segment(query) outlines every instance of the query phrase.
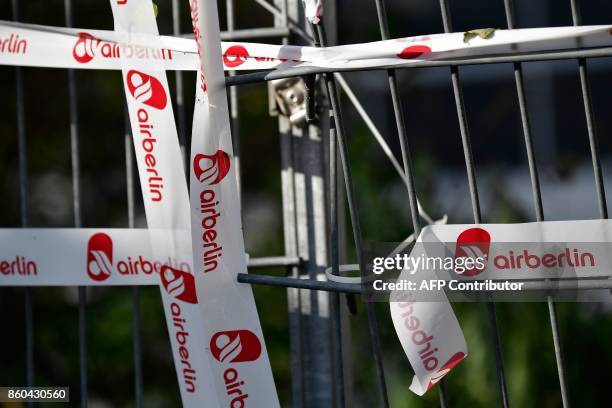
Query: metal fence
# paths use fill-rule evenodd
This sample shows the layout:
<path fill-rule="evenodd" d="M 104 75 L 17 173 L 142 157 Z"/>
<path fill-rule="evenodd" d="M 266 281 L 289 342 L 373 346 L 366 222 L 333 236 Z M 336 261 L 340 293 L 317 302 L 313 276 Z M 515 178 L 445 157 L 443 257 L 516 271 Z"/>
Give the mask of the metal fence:
<path fill-rule="evenodd" d="M 345 296 L 350 306 L 363 289 L 358 285 L 321 281 L 327 265 L 338 275 L 342 249 L 344 193 L 346 198 L 355 250 L 360 269 L 365 270 L 359 212 L 357 207 L 338 87 L 339 82 L 352 101 L 350 89 L 339 73 L 322 72 L 322 86 L 311 88 L 307 96 L 316 95 L 319 120 L 304 127 L 295 127 L 285 113 L 277 112 L 280 132 L 285 255 L 251 259 L 248 267 L 282 267 L 290 272 L 286 277 L 242 273 L 237 279 L 245 284 L 268 285 L 287 288 L 292 376 L 292 406 L 297 407 L 328 406 L 346 406 L 348 398 L 345 391 L 343 348 L 348 337 L 342 325 L 348 317 L 340 305 Z M 462 91 L 460 65 L 475 64 L 512 63 L 532 190 L 535 221 L 545 220 L 523 77 L 522 62 L 575 58 L 579 74 L 600 216 L 608 217 L 598 142 L 594 121 L 586 57 L 612 56 L 612 49 L 606 48 L 571 52 L 552 52 L 520 56 L 479 58 L 467 62 L 447 61 L 427 64 L 427 66 L 449 66 L 471 200 L 474 224 L 482 221 L 467 114 Z M 323 24 L 307 28 L 299 0 L 254 0 L 253 6 L 261 6 L 274 17 L 274 27 L 241 30 L 236 29 L 234 0 L 226 0 L 227 30 L 221 36 L 225 39 L 280 38 L 286 45 L 290 39 L 317 46 L 328 45 Z M 411 136 L 407 131 L 395 69 L 386 69 L 402 158 L 402 170 L 407 181 L 408 206 L 414 231 L 417 235 L 421 228 L 412 167 Z M 16 67 L 16 88 L 21 226 L 29 227 L 28 163 L 22 70 Z M 75 227 L 81 227 L 81 210 L 77 84 L 73 71 L 68 70 L 68 83 L 74 222 Z M 272 72 L 228 76 L 235 155 L 240 161 L 238 86 L 247 83 L 279 79 L 283 76 Z M 140 299 L 139 287 L 132 287 L 135 406 L 143 406 L 142 365 Z M 78 288 L 80 385 L 80 401 L 83 408 L 88 404 L 86 291 L 83 286 Z M 389 406 L 378 328 L 372 303 L 365 303 L 380 405 Z M 496 370 L 499 398 L 504 408 L 509 405 L 501 342 L 494 303 L 486 303 Z M 548 307 L 563 407 L 569 407 L 570 403 L 563 349 L 555 303 L 549 297 Z M 34 341 L 35 321 L 31 288 L 24 289 L 27 386 L 34 386 Z M 132 140 L 126 115 L 125 134 L 125 156 L 129 227 L 135 226 L 135 208 Z M 181 144 L 185 150 L 187 129 L 185 116 L 183 74 L 177 71 L 175 75 L 177 119 Z M 390 38 L 384 0 L 375 0 L 381 39 Z M 448 0 L 439 0 L 444 32 L 452 32 L 451 13 Z M 184 5 L 182 0 L 172 0 L 174 35 L 181 35 L 179 12 Z M 326 1 L 326 27 L 334 38 L 335 1 Z M 515 28 L 512 0 L 504 0 L 507 28 Z M 569 0 L 574 25 L 582 24 L 578 0 Z M 65 24 L 72 27 L 72 1 L 65 0 Z M 442 380 L 439 385 L 440 406 L 448 406 L 445 387 Z M 12 0 L 13 20 L 19 21 L 19 0 Z M 364 109 L 358 104 L 357 109 L 368 125 L 376 130 Z M 316 73 L 305 70 L 306 83 Z M 329 321 L 322 310 L 330 307 Z M 304 304 L 308 304 L 309 312 L 305 313 Z M 274 101 L 270 110 L 276 110 Z"/>

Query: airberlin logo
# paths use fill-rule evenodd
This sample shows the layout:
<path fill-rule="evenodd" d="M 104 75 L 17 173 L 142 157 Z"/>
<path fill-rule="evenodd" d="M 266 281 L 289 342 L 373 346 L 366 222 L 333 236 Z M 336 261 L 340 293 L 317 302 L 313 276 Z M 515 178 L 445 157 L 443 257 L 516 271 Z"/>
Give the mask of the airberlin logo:
<path fill-rule="evenodd" d="M 160 110 L 165 108 L 167 101 L 166 93 L 162 84 L 158 79 L 150 75 L 134 70 L 130 70 L 127 75 L 127 82 L 129 91 L 136 100 L 144 104 Z"/>
<path fill-rule="evenodd" d="M 461 352 L 457 352 L 431 377 L 428 385 L 426 390 L 429 390 L 435 384 L 439 381 L 449 372 L 460 362 L 465 358 L 465 353 Z"/>
<path fill-rule="evenodd" d="M 230 168 L 230 159 L 228 154 L 222 150 L 218 150 L 214 155 L 196 154 L 193 161 L 194 174 L 199 181 L 208 185 L 214 185 L 219 183 L 227 174 Z"/>
<path fill-rule="evenodd" d="M 157 261 L 152 261 L 145 259 L 142 255 L 132 256 L 128 256 L 123 259 L 114 260 L 114 245 L 110 236 L 105 233 L 96 233 L 90 237 L 87 247 L 86 266 L 87 275 L 93 280 L 97 282 L 101 282 L 107 280 L 112 274 L 116 273 L 120 275 L 137 275 L 142 274 L 149 275 L 155 272 L 158 273 L 166 268 L 174 269 L 168 265 L 174 265 L 180 268 L 189 269 L 189 264 L 173 262 L 170 258 L 164 263 Z"/>
<path fill-rule="evenodd" d="M 219 203 L 217 199 L 215 189 L 202 189 L 199 195 L 200 199 L 200 208 L 202 232 L 202 258 L 204 273 L 215 271 L 218 266 L 218 259 L 222 257 L 222 248 L 217 241 L 219 234 L 217 227 L 218 218 L 221 214 Z M 211 155 L 201 154 L 195 154 L 193 162 L 193 174 L 199 182 L 208 186 L 214 186 L 221 182 L 229 172 L 231 164 L 230 158 L 228 154 L 222 150 L 218 150 L 215 154 Z"/>
<path fill-rule="evenodd" d="M 244 408 L 249 395 L 241 388 L 246 382 L 240 378 L 236 363 L 241 363 L 255 361 L 260 357 L 262 349 L 261 344 L 257 336 L 252 332 L 247 330 L 220 331 L 213 335 L 210 342 L 210 349 L 215 359 L 226 366 L 223 375 L 227 395 L 231 400 L 229 406 L 232 408 Z"/>
<path fill-rule="evenodd" d="M 163 85 L 157 78 L 142 72 L 135 70 L 130 70 L 126 75 L 127 88 L 134 99 L 144 105 L 138 109 L 136 114 L 138 122 L 138 132 L 141 137 L 141 146 L 144 151 L 144 163 L 146 167 L 147 183 L 149 190 L 149 199 L 154 202 L 159 202 L 163 200 L 164 178 L 160 172 L 158 166 L 157 145 L 157 132 L 155 129 L 155 118 L 145 106 L 148 106 L 158 110 L 164 109 L 167 104 L 167 99 L 166 92 Z"/>
<path fill-rule="evenodd" d="M 217 332 L 211 339 L 210 345 L 212 353 L 216 360 L 223 363 L 248 362 L 256 360 L 261 355 L 261 343 L 255 334 L 248 330 L 229 331 Z"/>
<path fill-rule="evenodd" d="M 83 32 L 79 34 L 79 38 L 75 44 L 73 48 L 73 57 L 77 62 L 82 63 L 87 63 L 91 61 L 95 56 L 94 49 L 94 44 L 97 46 L 101 41 L 90 34 Z M 108 48 L 111 53 L 110 57 L 115 57 L 112 54 L 112 46 L 109 42 Z"/>
<path fill-rule="evenodd" d="M 244 46 L 240 45 L 234 45 L 227 48 L 223 55 L 223 62 L 226 67 L 231 68 L 235 68 L 247 62 L 248 58 L 251 58 L 248 51 Z M 258 62 L 267 61 L 274 61 L 276 58 L 264 57 L 254 57 L 253 59 Z M 286 61 L 286 59 L 278 59 L 282 62 Z"/>
<path fill-rule="evenodd" d="M 130 44 L 126 45 L 100 39 L 86 32 L 80 32 L 77 40 L 73 48 L 73 58 L 78 62 L 82 64 L 90 63 L 97 55 L 104 59 L 118 59 L 122 55 L 127 58 L 161 60 L 172 60 L 172 51 L 168 49 L 154 49 Z M 120 2 L 117 4 L 126 4 Z"/>
<path fill-rule="evenodd" d="M 232 68 L 239 66 L 246 62 L 249 54 L 246 48 L 242 46 L 238 45 L 230 46 L 223 55 L 223 61 L 226 66 Z"/>
<path fill-rule="evenodd" d="M 402 59 L 417 59 L 422 55 L 431 52 L 431 48 L 427 46 L 423 45 L 415 45 L 404 48 L 397 56 Z"/>
<path fill-rule="evenodd" d="M 180 270 L 167 265 L 164 265 L 161 270 L 161 280 L 164 287 L 169 294 L 182 301 L 193 304 L 197 304 L 197 298 L 195 288 L 195 282 L 194 277 L 191 273 Z"/>
<path fill-rule="evenodd" d="M 97 233 L 92 236 L 88 242 L 87 255 L 87 273 L 91 279 L 100 282 L 105 280 L 110 277 L 113 266 L 113 245 L 111 237 L 104 233 Z"/>
<path fill-rule="evenodd" d="M 455 252 L 455 258 L 469 258 L 475 260 L 479 259 L 484 260 L 485 264 L 488 258 L 491 240 L 490 234 L 485 230 L 481 228 L 471 228 L 464 231 L 458 236 Z M 486 268 L 478 268 L 475 262 L 472 268 L 467 268 L 461 275 L 468 276 L 474 276 L 479 274 Z"/>
<path fill-rule="evenodd" d="M 491 271 L 500 270 L 513 270 L 528 269 L 535 270 L 549 268 L 553 269 L 569 267 L 574 268 L 596 268 L 595 254 L 575 248 L 564 248 L 558 251 L 543 251 L 541 246 L 535 245 L 531 248 L 514 243 L 512 249 L 507 249 L 508 243 L 498 242 L 491 255 L 491 234 L 482 228 L 471 228 L 462 232 L 457 238 L 455 253 L 455 258 L 468 258 L 474 260 L 484 260 L 484 262 L 474 262 L 472 268 L 467 268 L 461 275 L 468 276 L 475 276 L 481 273 L 487 268 Z"/>

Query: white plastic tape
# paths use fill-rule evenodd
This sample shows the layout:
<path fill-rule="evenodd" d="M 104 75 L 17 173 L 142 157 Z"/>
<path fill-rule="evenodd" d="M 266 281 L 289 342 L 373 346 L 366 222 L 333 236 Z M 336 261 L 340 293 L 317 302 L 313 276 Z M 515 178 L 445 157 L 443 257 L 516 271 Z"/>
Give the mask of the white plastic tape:
<path fill-rule="evenodd" d="M 416 302 L 410 296 L 409 292 L 393 292 L 391 296 L 390 311 L 395 329 L 404 351 L 410 362 L 415 374 L 409 389 L 418 395 L 422 395 L 451 371 L 454 366 L 467 356 L 467 345 L 460 326 L 449 302 Z M 399 279 L 402 279 L 403 271 Z"/>
<path fill-rule="evenodd" d="M 465 271 L 460 275 L 463 280 L 489 279 L 510 280 L 560 278 L 606 278 L 612 276 L 612 253 L 609 246 L 612 241 L 612 222 L 607 220 L 574 220 L 511 224 L 475 224 L 434 225 L 424 228 L 420 236 L 421 242 L 425 243 L 425 247 L 419 249 L 428 257 L 444 257 L 450 255 L 456 257 L 485 258 L 484 268 L 474 268 Z M 456 273 L 451 270 L 434 270 L 436 276 L 445 279 L 457 279 Z"/>
<path fill-rule="evenodd" d="M 426 35 L 358 44 L 353 44 L 322 48 L 237 42 L 222 42 L 222 62 L 225 70 L 284 69 L 295 67 L 311 67 L 329 69 L 349 69 L 372 68 L 384 66 L 405 66 L 424 61 L 463 60 L 478 57 L 518 55 L 526 53 L 571 50 L 612 45 L 611 24 L 598 26 L 554 27 L 507 30 L 495 30 L 486 38 L 456 33 Z M 133 34 L 126 43 L 119 40 L 112 31 L 73 29 L 0 21 L 0 65 L 15 65 L 66 68 L 101 69 L 120 69 L 118 58 L 122 53 L 135 59 L 160 61 L 166 70 L 196 70 L 198 66 L 197 49 L 195 41 L 182 38 L 144 34 Z"/>
<path fill-rule="evenodd" d="M 192 239 L 197 292 L 206 315 L 207 337 L 205 344 L 213 358 L 211 365 L 216 386 L 223 393 L 221 407 L 280 407 L 261 327 L 251 287 L 237 282 L 237 274 L 247 272 L 241 221 L 235 162 L 233 152 L 223 68 L 221 61 L 220 34 L 216 1 L 192 0 L 189 3 L 195 39 L 200 53 L 201 70 L 197 83 L 192 134 L 190 176 Z"/>
<path fill-rule="evenodd" d="M 195 41 L 190 39 L 141 33 L 134 33 L 123 43 L 114 31 L 69 28 L 0 21 L 0 65 L 11 65 L 41 67 L 83 69 L 100 69 L 117 70 L 121 69 L 120 56 L 123 55 L 134 60 L 149 61 L 157 61 L 167 70 L 198 70 L 199 62 Z M 240 70 L 271 69 L 287 62 L 267 57 L 249 56 L 247 49 L 266 55 L 278 54 L 280 46 L 244 43 L 224 42 L 222 60 L 226 70 Z"/>
<path fill-rule="evenodd" d="M 409 389 L 416 394 L 422 396 L 448 373 L 462 360 L 467 356 L 467 346 L 463 333 L 451 306 L 443 292 L 438 296 L 445 301 L 437 302 L 417 302 L 410 291 L 392 291 L 389 305 L 393 324 L 403 349 L 414 371 L 414 376 Z M 408 279 L 411 272 L 404 269 L 400 274 L 398 281 Z M 422 243 L 422 236 L 429 226 L 424 228 L 416 241 Z"/>
<path fill-rule="evenodd" d="M 151 245 L 155 257 L 170 256 L 190 265 L 193 258 L 189 241 L 180 238 L 190 235 L 189 208 L 188 194 L 165 69 L 160 60 L 139 58 L 137 54 L 119 53 L 123 78 L 148 226 L 151 231 Z M 199 297 L 196 293 L 194 271 L 164 266 L 160 271 L 161 291 L 183 406 L 188 407 L 217 407 L 221 404 L 214 386 L 205 343 L 205 333 L 202 311 L 198 304 Z M 151 0 L 131 0 L 123 5 L 111 0 L 116 34 L 121 43 L 128 44 L 132 38 L 142 33 L 155 37 L 158 33 Z"/>
<path fill-rule="evenodd" d="M 168 255 L 161 258 L 154 258 L 149 240 L 150 231 L 141 229 L 0 229 L 0 277 L 0 286 L 104 286 L 127 285 L 159 285 L 159 272 L 165 264 L 179 269 L 190 270 L 192 266 L 188 263 L 182 263 Z M 172 253 L 169 248 L 166 253 Z"/>
<path fill-rule="evenodd" d="M 474 253 L 482 255 L 487 260 L 485 270 L 497 279 L 524 279 L 553 277 L 559 270 L 570 266 L 574 277 L 596 277 L 609 276 L 612 268 L 612 255 L 604 243 L 612 243 L 612 220 L 572 220 L 514 224 L 501 224 L 429 225 L 423 229 L 416 242 L 423 243 L 436 243 L 441 245 L 429 245 L 425 247 L 428 257 L 451 255 L 464 257 Z M 415 302 L 409 291 L 394 291 L 391 295 L 390 311 L 398 337 L 415 373 L 410 389 L 421 396 L 467 355 L 467 346 L 460 327 L 449 302 Z M 436 277 L 445 271 L 421 270 L 402 272 L 397 280 L 410 280 L 410 275 L 429 274 Z M 465 279 L 479 279 L 480 270 L 469 276 L 463 275 Z M 514 243 L 518 246 L 509 254 L 506 245 Z M 411 257 L 421 256 L 421 252 L 412 252 Z M 568 246 L 560 251 L 556 251 L 560 244 Z M 418 245 L 414 251 L 424 251 Z M 504 247 L 491 244 L 504 243 Z M 527 243 L 539 243 L 532 247 Z"/>

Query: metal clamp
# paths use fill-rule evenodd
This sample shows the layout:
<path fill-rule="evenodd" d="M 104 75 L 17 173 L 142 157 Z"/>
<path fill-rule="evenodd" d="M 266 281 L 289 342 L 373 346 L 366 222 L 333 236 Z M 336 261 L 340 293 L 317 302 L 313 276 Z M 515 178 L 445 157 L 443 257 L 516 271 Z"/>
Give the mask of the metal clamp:
<path fill-rule="evenodd" d="M 314 76 L 309 76 L 304 79 L 295 77 L 291 78 L 287 78 L 270 81 L 276 107 L 283 115 L 288 116 L 292 125 L 302 127 L 314 120 L 314 99 L 313 94 L 314 82 Z"/>

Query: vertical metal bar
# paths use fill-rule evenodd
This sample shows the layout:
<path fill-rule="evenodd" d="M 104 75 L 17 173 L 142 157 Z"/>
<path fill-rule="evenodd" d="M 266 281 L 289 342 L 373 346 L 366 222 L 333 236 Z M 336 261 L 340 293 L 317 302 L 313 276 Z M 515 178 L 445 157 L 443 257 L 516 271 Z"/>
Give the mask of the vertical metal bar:
<path fill-rule="evenodd" d="M 282 0 L 282 2 L 281 9 L 282 7 L 281 14 L 282 26 L 288 29 L 289 25 L 288 0 Z M 284 37 L 283 39 L 283 43 L 287 42 L 288 38 L 289 37 Z"/>
<path fill-rule="evenodd" d="M 317 123 L 300 128 L 292 125 L 291 130 L 295 170 L 294 177 L 298 247 L 299 255 L 302 260 L 300 270 L 303 277 L 318 280 L 324 279 L 325 268 L 329 265 L 328 240 L 327 195 L 325 179 L 326 171 L 325 146 L 324 142 L 328 125 L 328 118 L 323 115 Z M 304 329 L 302 341 L 304 354 L 305 399 L 307 407 L 333 406 L 334 386 L 336 380 L 333 376 L 333 338 L 330 314 L 330 294 L 316 291 L 305 291 L 300 291 L 301 305 L 300 315 Z"/>
<path fill-rule="evenodd" d="M 24 98 L 23 89 L 23 83 L 22 70 L 19 66 L 15 68 L 16 80 L 16 106 L 17 116 L 18 138 L 19 175 L 20 187 L 20 205 L 21 223 L 25 228 L 29 223 L 29 197 L 27 185 L 28 184 L 27 161 L 27 154 L 25 134 Z M 18 22 L 19 16 L 18 0 L 12 0 L 13 20 Z"/>
<path fill-rule="evenodd" d="M 142 370 L 141 325 L 140 298 L 140 291 L 138 286 L 132 286 L 132 310 L 133 314 L 132 327 L 133 342 L 134 364 L 135 398 L 135 407 L 142 408 Z M 127 205 L 128 223 L 129 228 L 135 228 L 135 207 L 133 153 L 133 140 L 131 134 L 131 130 L 127 105 L 124 101 L 124 143 L 126 170 Z"/>
<path fill-rule="evenodd" d="M 135 406 L 138 408 L 142 408 L 142 361 L 141 338 L 141 324 L 140 301 L 140 292 L 138 286 L 132 286 L 132 304 L 133 314 L 132 327 L 133 341 L 134 363 L 135 398 Z"/>
<path fill-rule="evenodd" d="M 15 71 L 16 97 L 17 127 L 18 135 L 18 151 L 20 198 L 20 210 L 21 226 L 25 228 L 29 225 L 29 201 L 28 186 L 27 155 L 25 127 L 24 99 L 22 69 L 16 66 Z M 33 344 L 33 292 L 31 287 L 24 287 L 24 294 L 25 320 L 26 366 L 26 382 L 27 386 L 34 386 L 34 359 L 33 355 L 34 351 Z M 12 17 L 14 21 L 19 21 L 19 5 L 18 0 L 12 0 Z M 28 407 L 32 407 L 33 403 L 28 401 Z"/>
<path fill-rule="evenodd" d="M 479 200 L 477 188 L 474 163 L 471 148 L 470 138 L 458 68 L 457 66 L 451 66 L 451 77 L 453 90 L 459 122 L 464 156 L 466 167 L 474 220 L 476 224 L 481 223 L 481 217 Z M 493 344 L 496 364 L 496 370 L 500 395 L 504 408 L 509 406 L 503 361 L 501 349 L 500 338 L 495 309 L 495 305 L 489 301 L 487 304 L 487 312 Z M 452 26 L 449 7 L 448 0 L 440 0 L 440 5 L 443 24 L 445 32 L 449 34 L 452 30 Z"/>
<path fill-rule="evenodd" d="M 32 288 L 26 286 L 25 291 L 25 306 L 26 328 L 26 382 L 27 386 L 34 386 L 34 373 L 33 350 L 34 352 L 33 343 L 33 321 Z M 28 406 L 33 406 L 33 403 L 28 403 Z"/>
<path fill-rule="evenodd" d="M 566 377 L 565 362 L 562 344 L 559 331 L 558 317 L 556 309 L 556 305 L 553 301 L 552 297 L 547 297 L 547 301 L 552 330 L 553 340 L 555 347 L 555 356 L 557 364 L 558 374 L 560 384 L 563 408 L 568 408 L 571 406 L 569 398 L 569 395 Z"/>
<path fill-rule="evenodd" d="M 530 175 L 534 208 L 537 221 L 544 221 L 544 214 L 539 179 L 534 150 L 530 124 L 524 87 L 522 67 L 521 63 L 514 63 L 514 73 L 523 131 L 528 163 Z M 547 302 L 553 337 L 553 341 L 563 406 L 569 408 L 569 399 L 567 386 L 565 365 L 562 345 L 559 333 L 559 329 L 556 308 L 553 298 L 549 296 Z M 512 0 L 504 0 L 505 11 L 508 29 L 515 29 L 515 24 Z"/>
<path fill-rule="evenodd" d="M 418 211 L 418 206 L 413 175 L 413 169 L 403 110 L 402 103 L 399 94 L 399 89 L 395 70 L 389 69 L 387 73 L 388 80 L 392 101 L 402 156 L 403 170 L 407 181 L 406 185 L 409 199 L 409 205 L 414 232 L 415 237 L 419 235 L 421 229 Z M 378 22 L 382 40 L 388 40 L 390 37 L 388 25 L 388 17 L 384 0 L 375 0 L 377 12 Z M 441 407 L 447 407 L 447 401 L 444 384 L 442 379 L 438 388 Z"/>
<path fill-rule="evenodd" d="M 125 99 L 123 104 L 124 116 L 124 148 L 125 152 L 126 174 L 127 205 L 128 225 L 129 228 L 135 228 L 135 197 L 134 186 L 135 188 L 134 179 L 134 162 L 133 157 L 134 154 L 133 141 L 127 104 Z"/>
<path fill-rule="evenodd" d="M 524 87 L 522 64 L 519 62 L 514 62 L 514 73 L 522 125 L 527 156 L 532 190 L 532 196 L 535 208 L 536 219 L 541 222 L 544 218 L 538 171 L 537 169 L 530 124 Z M 508 29 L 515 29 L 514 19 L 513 4 L 513 0 L 504 0 L 505 11 Z"/>
<path fill-rule="evenodd" d="M 387 72 L 388 80 L 392 101 L 401 150 L 404 172 L 408 181 L 407 185 L 407 189 L 409 200 L 409 204 L 415 236 L 420 233 L 420 226 L 417 201 L 413 175 L 413 170 L 409 145 L 407 135 L 402 102 L 399 95 L 399 89 L 396 77 L 396 71 L 390 68 Z M 384 0 L 375 0 L 378 18 L 378 22 L 382 40 L 389 40 L 388 19 Z"/>
<path fill-rule="evenodd" d="M 296 256 L 300 255 L 298 228 L 299 230 L 296 176 L 296 160 L 295 153 L 297 149 L 294 145 L 297 138 L 293 136 L 293 130 L 289 118 L 279 113 L 278 120 L 281 149 L 281 170 L 283 213 L 283 224 L 285 247 L 285 256 Z M 307 318 L 303 314 L 304 304 L 307 298 L 296 288 L 287 288 L 287 297 L 289 316 L 289 325 L 291 360 L 291 384 L 292 406 L 296 408 L 304 408 L 308 406 L 306 395 L 307 384 L 305 371 L 306 361 L 309 352 L 305 335 Z M 274 4 L 281 9 L 280 16 L 275 16 L 274 21 L 275 27 L 288 27 L 289 21 L 289 14 L 297 15 L 299 7 L 297 0 L 274 0 Z M 305 268 L 301 266 L 291 268 L 291 277 L 300 278 Z M 268 91 L 273 100 L 273 87 L 269 83 Z M 282 40 L 282 44 L 287 45 L 289 39 L 286 35 Z M 303 132 L 309 132 L 308 128 Z"/>
<path fill-rule="evenodd" d="M 333 291 L 330 295 L 331 303 L 331 320 L 333 352 L 334 361 L 333 368 L 334 401 L 336 407 L 343 408 L 351 403 L 347 399 L 347 392 L 345 388 L 345 367 L 344 360 L 346 351 L 343 344 L 350 341 L 350 334 L 347 330 L 348 326 L 348 312 L 356 313 L 356 307 L 355 298 L 352 294 L 349 298 Z M 329 111 L 328 155 L 329 167 L 329 200 L 330 222 L 329 246 L 330 250 L 330 263 L 333 274 L 339 275 L 340 256 L 340 236 L 344 235 L 340 226 L 340 208 L 343 202 L 340 198 L 338 187 L 340 176 L 338 169 L 338 163 L 337 138 L 335 120 L 333 112 L 326 103 L 323 113 L 325 109 Z M 325 11 L 323 20 L 327 27 L 332 27 L 327 33 L 329 45 L 337 45 L 337 28 L 336 1 L 328 0 L 325 4 Z M 315 94 L 323 89 L 316 84 L 310 91 L 312 92 L 311 98 L 315 98 Z M 343 298 L 347 303 L 347 308 L 343 310 Z M 350 380 L 350 372 L 346 378 Z M 343 322 L 346 326 L 343 331 Z"/>
<path fill-rule="evenodd" d="M 79 157 L 78 123 L 77 104 L 77 97 L 75 71 L 68 68 L 68 86 L 69 108 L 70 134 L 71 157 L 72 175 L 73 201 L 74 223 L 77 228 L 81 227 L 82 220 L 81 216 L 80 197 L 80 180 Z M 66 27 L 73 27 L 72 14 L 72 7 L 71 0 L 64 0 L 65 14 Z"/>
<path fill-rule="evenodd" d="M 335 120 L 337 140 L 344 177 L 350 216 L 358 262 L 362 274 L 366 272 L 365 263 L 363 257 L 362 238 L 358 211 L 352 183 L 352 179 L 348 157 L 348 150 L 346 145 L 344 129 L 341 110 L 339 108 L 339 103 L 336 85 L 332 74 L 324 74 L 328 95 Z M 376 316 L 373 304 L 370 302 L 365 302 L 367 313 L 370 337 L 372 343 L 374 359 L 377 375 L 377 381 L 383 406 L 388 407 L 389 403 L 379 337 Z M 313 31 L 315 38 L 322 46 L 325 46 L 325 35 L 322 24 L 318 24 Z"/>
<path fill-rule="evenodd" d="M 298 256 L 298 246 L 295 189 L 295 178 L 293 152 L 293 138 L 288 117 L 279 115 L 279 127 L 281 151 L 281 173 L 283 212 L 283 223 L 285 251 L 285 256 Z M 303 408 L 305 404 L 305 386 L 304 382 L 302 321 L 300 313 L 302 307 L 299 290 L 295 288 L 287 288 L 287 295 L 288 304 L 291 360 L 291 375 L 292 407 Z M 300 278 L 300 267 L 292 267 L 290 271 L 292 278 Z"/>
<path fill-rule="evenodd" d="M 335 118 L 330 110 L 329 156 L 329 160 L 330 220 L 330 260 L 333 274 L 339 275 L 339 251 L 338 222 L 338 196 L 337 151 Z M 332 310 L 332 328 L 334 337 L 334 370 L 336 406 L 343 408 L 345 407 L 344 377 L 343 363 L 342 342 L 341 312 L 340 295 L 337 293 L 331 293 Z"/>
<path fill-rule="evenodd" d="M 444 408 L 449 407 L 448 403 L 446 390 L 444 378 L 438 382 L 439 394 L 440 406 Z"/>
<path fill-rule="evenodd" d="M 288 254 L 296 250 L 301 260 L 300 264 L 294 272 L 301 278 L 319 280 L 324 278 L 325 267 L 329 264 L 327 237 L 328 222 L 326 203 L 325 165 L 323 128 L 327 127 L 327 117 L 320 118 L 320 123 L 302 128 L 292 126 L 287 116 L 281 115 L 281 147 L 291 146 L 291 150 L 283 152 L 283 156 L 289 156 L 292 168 L 288 169 L 283 158 L 283 206 L 285 211 L 286 229 L 285 241 Z M 301 353 L 291 357 L 296 371 L 296 387 L 303 386 L 304 403 L 306 407 L 333 406 L 333 379 L 332 336 L 330 322 L 330 298 L 328 293 L 299 290 L 290 294 L 290 312 L 292 319 L 290 330 L 292 341 L 292 348 Z M 293 180 L 287 180 L 287 176 L 293 174 Z"/>
<path fill-rule="evenodd" d="M 82 225 L 82 221 L 80 203 L 80 174 L 79 151 L 78 124 L 77 101 L 75 74 L 73 70 L 68 70 L 68 85 L 69 107 L 71 158 L 72 172 L 73 200 L 74 222 L 75 227 L 79 229 Z M 86 334 L 86 287 L 80 286 L 78 290 L 79 337 L 79 355 L 80 371 L 81 407 L 87 407 L 87 357 Z M 65 19 L 67 27 L 72 27 L 72 7 L 71 0 L 64 0 L 65 15 Z"/>
<path fill-rule="evenodd" d="M 81 403 L 81 407 L 87 407 L 88 396 L 87 383 L 87 359 L 86 336 L 86 315 L 85 311 L 86 297 L 86 287 L 78 287 L 79 317 L 79 352 L 80 374 Z"/>
<path fill-rule="evenodd" d="M 18 155 L 19 159 L 19 193 L 20 203 L 21 225 L 24 228 L 29 225 L 29 212 L 30 200 L 28 192 L 28 160 L 25 133 L 25 121 L 23 87 L 23 74 L 20 67 L 15 67 L 15 86 L 17 118 L 17 142 L 19 151 Z M 25 320 L 26 354 L 26 382 L 29 387 L 34 386 L 34 323 L 32 301 L 32 288 L 26 287 L 24 291 Z M 12 0 L 13 20 L 18 22 L 19 18 L 19 4 L 18 0 Z M 31 402 L 27 406 L 33 406 Z"/>
<path fill-rule="evenodd" d="M 346 407 L 346 402 L 344 384 L 344 374 L 342 338 L 341 310 L 340 293 L 335 292 L 330 293 L 331 303 L 331 320 L 334 349 L 333 348 L 334 362 L 334 396 L 335 406 L 342 408 Z"/>
<path fill-rule="evenodd" d="M 600 156 L 598 139 L 594 122 L 592 104 L 591 93 L 587 68 L 587 63 L 585 58 L 578 58 L 579 67 L 579 71 L 583 101 L 584 105 L 590 147 L 598 201 L 599 212 L 602 219 L 608 219 L 608 214 L 601 162 Z M 581 16 L 578 0 L 570 0 L 573 25 L 577 26 L 581 24 Z"/>
<path fill-rule="evenodd" d="M 240 124 L 238 100 L 239 87 L 229 87 L 230 101 L 230 111 L 231 127 L 232 141 L 235 161 L 237 182 L 239 197 L 242 197 L 241 173 L 240 158 Z M 231 32 L 235 30 L 235 15 L 234 0 L 226 0 L 227 26 L 227 30 Z M 228 75 L 233 76 L 237 73 L 231 70 Z"/>
<path fill-rule="evenodd" d="M 176 106 L 177 110 L 177 128 L 179 141 L 185 172 L 188 176 L 189 168 L 187 164 L 189 161 L 187 155 L 188 155 L 187 144 L 187 132 L 184 101 L 184 91 L 183 72 L 179 70 L 174 71 L 175 79 Z M 173 32 L 175 36 L 180 36 L 180 17 L 178 0 L 172 0 L 172 14 Z"/>

